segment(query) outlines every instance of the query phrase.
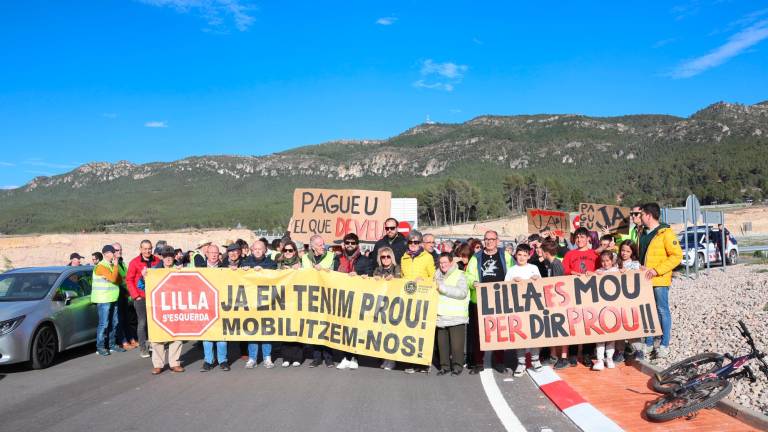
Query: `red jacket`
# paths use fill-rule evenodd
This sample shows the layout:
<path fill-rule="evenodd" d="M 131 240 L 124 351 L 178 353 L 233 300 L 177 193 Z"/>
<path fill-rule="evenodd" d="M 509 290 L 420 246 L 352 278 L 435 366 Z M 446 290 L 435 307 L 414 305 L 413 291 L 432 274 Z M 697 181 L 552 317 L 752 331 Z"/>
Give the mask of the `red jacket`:
<path fill-rule="evenodd" d="M 137 283 L 141 279 L 143 270 L 148 267 L 153 267 L 161 261 L 157 256 L 152 255 L 149 261 L 143 259 L 141 254 L 130 261 L 127 272 L 126 279 L 128 291 L 131 298 L 135 300 L 140 297 L 144 298 L 144 292 L 137 287 Z"/>

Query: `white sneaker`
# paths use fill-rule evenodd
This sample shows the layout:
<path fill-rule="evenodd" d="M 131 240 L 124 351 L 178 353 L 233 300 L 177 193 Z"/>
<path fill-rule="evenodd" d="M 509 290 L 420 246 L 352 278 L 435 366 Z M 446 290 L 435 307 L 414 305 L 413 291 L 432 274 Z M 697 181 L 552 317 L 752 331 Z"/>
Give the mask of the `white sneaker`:
<path fill-rule="evenodd" d="M 281 365 L 281 367 L 285 368 L 289 367 L 291 363 L 288 361 L 283 361 Z"/>
<path fill-rule="evenodd" d="M 607 358 L 605 362 L 605 364 L 606 368 L 610 369 L 614 369 L 616 367 L 615 363 L 612 358 Z"/>
<path fill-rule="evenodd" d="M 256 362 L 256 360 L 254 359 L 249 358 L 245 365 L 245 368 L 248 369 L 252 369 L 256 367 L 257 367 Z"/>
<path fill-rule="evenodd" d="M 540 360 L 532 360 L 531 365 L 532 363 L 532 369 L 537 372 L 538 372 L 542 369 L 542 365 Z"/>
<path fill-rule="evenodd" d="M 604 369 L 605 368 L 604 361 L 603 359 L 599 359 L 593 364 L 592 369 L 592 370 L 596 371 L 600 371 Z"/>
<path fill-rule="evenodd" d="M 659 346 L 655 351 L 655 357 L 658 358 L 666 358 L 670 353 L 669 348 L 664 346 Z"/>
<path fill-rule="evenodd" d="M 274 367 L 274 364 L 271 359 L 271 356 L 266 356 L 264 359 L 263 364 L 265 368 L 270 369 Z"/>
<path fill-rule="evenodd" d="M 522 364 L 518 364 L 514 371 L 513 376 L 518 377 L 519 377 L 523 376 L 526 370 L 526 366 L 523 362 Z"/>
<path fill-rule="evenodd" d="M 358 363 L 356 358 L 352 357 L 351 361 L 350 359 L 349 369 L 354 370 L 358 369 Z"/>
<path fill-rule="evenodd" d="M 301 363 L 297 361 L 294 361 L 292 364 L 293 367 L 300 367 L 301 365 Z"/>
<path fill-rule="evenodd" d="M 336 367 L 339 370 L 348 369 L 350 366 L 350 362 L 345 356 L 342 360 Z"/>

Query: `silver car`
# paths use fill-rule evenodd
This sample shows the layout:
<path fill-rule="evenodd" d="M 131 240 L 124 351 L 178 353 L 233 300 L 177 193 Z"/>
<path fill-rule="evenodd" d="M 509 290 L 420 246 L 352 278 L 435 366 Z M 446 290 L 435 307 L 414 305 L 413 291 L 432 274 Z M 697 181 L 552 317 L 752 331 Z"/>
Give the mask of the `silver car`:
<path fill-rule="evenodd" d="M 0 274 L 0 365 L 30 361 L 34 369 L 46 368 L 52 364 L 58 352 L 95 341 L 98 318 L 96 306 L 90 302 L 92 270 L 93 266 L 80 266 L 78 267 L 41 267 L 16 269 Z"/>

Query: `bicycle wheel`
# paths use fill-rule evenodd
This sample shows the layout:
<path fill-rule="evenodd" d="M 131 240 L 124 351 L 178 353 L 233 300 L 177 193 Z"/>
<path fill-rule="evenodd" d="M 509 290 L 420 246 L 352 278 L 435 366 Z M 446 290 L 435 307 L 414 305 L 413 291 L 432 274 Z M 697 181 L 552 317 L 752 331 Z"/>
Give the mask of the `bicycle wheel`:
<path fill-rule="evenodd" d="M 724 358 L 721 354 L 706 352 L 688 358 L 673 364 L 666 369 L 655 374 L 651 380 L 652 388 L 656 391 L 662 393 L 670 393 L 696 376 L 714 371 L 722 366 Z"/>
<path fill-rule="evenodd" d="M 662 396 L 646 408 L 645 413 L 650 420 L 659 422 L 671 420 L 680 417 L 686 416 L 702 409 L 712 407 L 721 399 L 728 395 L 732 389 L 732 385 L 728 380 L 721 378 L 717 378 L 704 381 L 695 387 L 690 388 L 677 394 L 670 394 Z"/>

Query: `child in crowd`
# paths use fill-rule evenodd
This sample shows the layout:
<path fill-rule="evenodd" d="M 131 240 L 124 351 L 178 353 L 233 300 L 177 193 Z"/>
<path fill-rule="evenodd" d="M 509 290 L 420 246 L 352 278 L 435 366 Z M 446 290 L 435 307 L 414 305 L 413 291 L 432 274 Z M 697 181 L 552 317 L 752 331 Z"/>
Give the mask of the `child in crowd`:
<path fill-rule="evenodd" d="M 528 262 L 531 254 L 531 247 L 526 244 L 521 244 L 516 247 L 515 256 L 516 265 L 509 268 L 505 277 L 505 281 L 512 281 L 519 282 L 530 279 L 535 280 L 541 277 L 538 267 Z M 525 373 L 526 365 L 525 355 L 531 352 L 531 358 L 532 368 L 536 371 L 541 370 L 542 366 L 539 357 L 538 349 L 534 349 L 526 348 L 525 350 L 519 349 L 517 352 L 518 363 L 513 375 L 519 377 Z"/>
<path fill-rule="evenodd" d="M 596 343 L 596 362 L 592 365 L 592 370 L 600 371 L 607 367 L 607 368 L 611 369 L 616 367 L 613 358 L 615 350 L 615 341 L 610 341 L 606 342 L 600 342 Z M 600 253 L 600 263 L 601 267 L 596 272 L 600 274 L 619 272 L 619 268 L 616 264 L 616 258 L 613 252 L 608 250 L 606 250 Z"/>
<path fill-rule="evenodd" d="M 600 261 L 600 267 L 596 271 L 597 274 L 603 274 L 607 273 L 618 272 L 619 268 L 616 263 L 616 256 L 613 251 L 605 250 L 600 253 L 599 257 Z"/>
<path fill-rule="evenodd" d="M 565 272 L 561 261 L 557 258 L 557 254 L 560 248 L 556 241 L 551 239 L 547 239 L 542 242 L 541 246 L 542 256 L 548 263 L 547 269 L 548 273 L 545 277 L 552 277 L 563 276 Z M 562 369 L 569 366 L 568 357 L 568 345 L 557 347 L 551 347 L 551 356 L 558 358 L 554 366 L 555 369 Z"/>
<path fill-rule="evenodd" d="M 627 239 L 620 244 L 619 249 L 618 267 L 621 272 L 624 272 L 628 270 L 639 270 L 641 266 L 638 257 L 637 247 L 636 243 L 629 239 Z M 617 349 L 614 355 L 614 362 L 620 363 L 625 361 L 624 353 L 625 349 L 625 345 L 624 341 L 617 341 L 616 347 Z M 640 338 L 629 340 L 633 351 L 642 350 L 642 344 Z"/>
<path fill-rule="evenodd" d="M 638 257 L 637 246 L 633 241 L 628 239 L 621 243 L 619 249 L 619 253 L 618 268 L 623 271 L 630 270 L 639 270 L 641 266 Z"/>

